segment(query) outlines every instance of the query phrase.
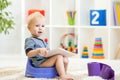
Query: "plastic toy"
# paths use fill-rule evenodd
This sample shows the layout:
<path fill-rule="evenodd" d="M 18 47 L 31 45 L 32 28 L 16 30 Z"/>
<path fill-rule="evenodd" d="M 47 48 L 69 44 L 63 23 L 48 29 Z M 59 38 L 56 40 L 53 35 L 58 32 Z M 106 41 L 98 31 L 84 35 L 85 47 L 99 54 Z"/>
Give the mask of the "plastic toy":
<path fill-rule="evenodd" d="M 58 77 L 58 75 L 57 71 L 55 67 L 43 68 L 38 68 L 34 67 L 31 63 L 31 61 L 29 58 L 27 62 L 25 76 L 27 77 L 40 78 L 53 78 Z"/>
<path fill-rule="evenodd" d="M 95 42 L 92 56 L 93 59 L 104 59 L 105 58 L 104 55 L 103 46 L 102 42 L 102 38 L 101 37 L 97 37 L 95 40 Z"/>
<path fill-rule="evenodd" d="M 82 58 L 89 58 L 88 53 L 88 47 L 86 46 L 84 46 L 82 54 Z"/>
<path fill-rule="evenodd" d="M 68 33 L 66 34 L 61 37 L 60 44 L 61 48 L 65 49 L 71 52 L 77 53 L 77 43 L 74 42 L 78 42 L 77 41 L 76 37 L 77 38 L 74 33 Z M 65 38 L 68 37 L 68 41 L 67 39 L 68 42 L 68 45 L 65 45 Z M 70 37 L 67 36 L 72 36 L 72 38 Z"/>

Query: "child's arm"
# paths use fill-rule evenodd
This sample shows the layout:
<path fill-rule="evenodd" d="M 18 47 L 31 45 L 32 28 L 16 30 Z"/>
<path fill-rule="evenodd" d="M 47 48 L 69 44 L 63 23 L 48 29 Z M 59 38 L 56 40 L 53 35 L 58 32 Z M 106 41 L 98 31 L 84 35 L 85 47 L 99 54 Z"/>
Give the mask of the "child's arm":
<path fill-rule="evenodd" d="M 46 56 L 47 52 L 47 49 L 45 48 L 38 48 L 34 50 L 30 50 L 27 54 L 28 57 L 33 57 L 40 53 L 42 56 Z"/>

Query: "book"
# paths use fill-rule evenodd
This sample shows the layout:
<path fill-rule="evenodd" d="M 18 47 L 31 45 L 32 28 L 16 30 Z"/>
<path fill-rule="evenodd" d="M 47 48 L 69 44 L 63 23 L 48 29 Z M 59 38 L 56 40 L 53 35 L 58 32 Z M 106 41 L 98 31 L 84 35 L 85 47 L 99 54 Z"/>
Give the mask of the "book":
<path fill-rule="evenodd" d="M 120 25 L 120 2 L 116 2 L 116 12 L 118 24 L 119 27 Z"/>
<path fill-rule="evenodd" d="M 116 1 L 113 3 L 114 8 L 113 6 L 113 8 L 114 14 L 113 12 L 114 16 L 114 21 L 115 25 L 119 26 L 120 24 L 120 2 Z"/>
<path fill-rule="evenodd" d="M 50 57 L 58 54 L 68 57 L 75 56 L 77 54 L 74 53 L 61 48 L 55 48 L 57 49 L 50 50 L 45 57 Z"/>

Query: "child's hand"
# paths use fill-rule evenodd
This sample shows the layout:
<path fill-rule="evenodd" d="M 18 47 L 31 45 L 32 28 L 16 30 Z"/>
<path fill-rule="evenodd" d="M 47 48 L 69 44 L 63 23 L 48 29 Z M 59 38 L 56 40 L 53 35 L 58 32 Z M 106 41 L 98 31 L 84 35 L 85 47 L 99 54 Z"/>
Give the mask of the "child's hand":
<path fill-rule="evenodd" d="M 45 57 L 47 55 L 48 51 L 46 48 L 39 48 L 39 51 L 41 55 Z"/>

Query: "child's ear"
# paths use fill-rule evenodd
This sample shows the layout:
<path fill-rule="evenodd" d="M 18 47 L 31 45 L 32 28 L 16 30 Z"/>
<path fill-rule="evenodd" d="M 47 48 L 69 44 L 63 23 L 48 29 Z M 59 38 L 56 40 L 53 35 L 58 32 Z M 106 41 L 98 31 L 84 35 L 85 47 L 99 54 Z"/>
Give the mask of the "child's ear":
<path fill-rule="evenodd" d="M 30 25 L 27 26 L 28 30 L 30 30 Z"/>

